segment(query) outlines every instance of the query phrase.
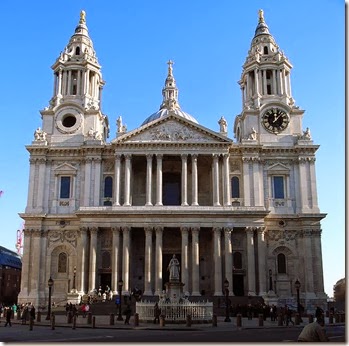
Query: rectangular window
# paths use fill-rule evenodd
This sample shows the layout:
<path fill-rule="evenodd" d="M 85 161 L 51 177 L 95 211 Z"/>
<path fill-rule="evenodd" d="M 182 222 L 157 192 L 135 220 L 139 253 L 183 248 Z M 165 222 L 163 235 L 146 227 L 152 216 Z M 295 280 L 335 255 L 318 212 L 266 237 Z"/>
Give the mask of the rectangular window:
<path fill-rule="evenodd" d="M 285 198 L 284 189 L 284 177 L 282 176 L 274 176 L 273 179 L 274 199 L 283 199 Z"/>
<path fill-rule="evenodd" d="M 61 177 L 60 195 L 60 198 L 70 198 L 70 188 L 71 178 L 69 177 Z"/>

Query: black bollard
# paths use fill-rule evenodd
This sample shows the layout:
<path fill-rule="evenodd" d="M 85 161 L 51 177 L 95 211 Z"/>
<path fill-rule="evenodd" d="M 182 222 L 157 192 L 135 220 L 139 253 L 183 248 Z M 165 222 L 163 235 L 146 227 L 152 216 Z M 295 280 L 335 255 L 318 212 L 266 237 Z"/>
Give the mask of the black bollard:
<path fill-rule="evenodd" d="M 95 325 L 96 323 L 96 319 L 94 315 L 92 318 L 92 328 L 96 328 Z"/>
<path fill-rule="evenodd" d="M 37 322 L 41 322 L 41 313 L 39 310 L 37 313 Z"/>
<path fill-rule="evenodd" d="M 281 314 L 278 314 L 277 321 L 278 319 L 278 326 L 283 326 L 283 319 Z"/>
<path fill-rule="evenodd" d="M 217 327 L 217 316 L 215 313 L 212 318 L 212 325 L 213 327 Z"/>
<path fill-rule="evenodd" d="M 67 316 L 67 322 L 68 324 L 72 323 L 72 321 L 73 317 L 72 312 L 69 312 Z"/>
<path fill-rule="evenodd" d="M 187 327 L 191 327 L 192 322 L 191 315 L 187 315 L 186 318 L 186 325 Z"/>
<path fill-rule="evenodd" d="M 115 316 L 114 313 L 111 313 L 110 316 L 110 325 L 114 325 L 115 322 L 114 317 Z"/>
<path fill-rule="evenodd" d="M 33 330 L 34 320 L 32 317 L 30 317 L 29 322 L 29 330 L 32 331 Z"/>
<path fill-rule="evenodd" d="M 139 326 L 139 315 L 140 314 L 136 313 L 134 315 L 134 326 Z"/>
<path fill-rule="evenodd" d="M 261 326 L 265 325 L 264 324 L 264 319 L 263 314 L 259 314 L 258 317 L 258 321 L 259 321 L 258 325 Z"/>
<path fill-rule="evenodd" d="M 55 328 L 55 316 L 56 315 L 52 314 L 50 319 L 51 325 L 51 329 L 54 330 Z"/>
<path fill-rule="evenodd" d="M 159 318 L 160 322 L 160 327 L 164 327 L 165 325 L 165 316 L 164 315 L 160 315 L 160 320 Z"/>
<path fill-rule="evenodd" d="M 329 316 L 329 324 L 333 324 L 334 323 L 333 318 L 333 313 L 330 313 Z"/>
<path fill-rule="evenodd" d="M 87 315 L 87 324 L 92 324 L 92 314 L 90 311 Z"/>
<path fill-rule="evenodd" d="M 236 318 L 237 323 L 236 321 L 237 324 L 237 327 L 242 327 L 242 315 L 241 314 L 237 314 L 237 320 Z"/>
<path fill-rule="evenodd" d="M 75 314 L 73 318 L 72 329 L 76 329 L 76 316 Z"/>

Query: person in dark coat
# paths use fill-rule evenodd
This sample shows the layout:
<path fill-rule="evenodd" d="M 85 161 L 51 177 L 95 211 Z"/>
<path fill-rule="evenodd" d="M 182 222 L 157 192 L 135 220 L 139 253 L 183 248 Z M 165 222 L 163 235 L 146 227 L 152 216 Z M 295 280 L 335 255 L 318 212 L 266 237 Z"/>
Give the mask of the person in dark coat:
<path fill-rule="evenodd" d="M 125 310 L 125 317 L 126 315 L 125 321 L 124 323 L 129 325 L 129 322 L 132 312 L 130 305 L 131 304 L 127 304 L 127 306 Z"/>
<path fill-rule="evenodd" d="M 33 304 L 30 310 L 30 319 L 35 320 L 36 312 L 34 305 Z"/>
<path fill-rule="evenodd" d="M 159 307 L 157 302 L 156 301 L 154 308 L 154 323 L 155 325 L 158 321 L 160 324 L 160 320 L 161 310 Z"/>
<path fill-rule="evenodd" d="M 4 326 L 6 327 L 8 323 L 10 327 L 12 326 L 11 321 L 12 314 L 12 310 L 11 306 L 7 306 L 5 310 L 6 322 Z"/>

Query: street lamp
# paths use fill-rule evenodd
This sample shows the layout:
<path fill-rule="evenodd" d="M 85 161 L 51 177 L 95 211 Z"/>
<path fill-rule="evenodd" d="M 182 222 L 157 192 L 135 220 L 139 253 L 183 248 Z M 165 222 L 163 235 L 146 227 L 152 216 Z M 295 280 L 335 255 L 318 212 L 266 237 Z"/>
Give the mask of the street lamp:
<path fill-rule="evenodd" d="M 75 294 L 76 291 L 76 286 L 75 288 L 76 284 L 76 266 L 74 266 L 73 273 L 74 274 L 73 277 L 73 285 L 72 289 Z"/>
<path fill-rule="evenodd" d="M 298 279 L 295 282 L 295 287 L 297 291 L 297 311 L 299 315 L 301 321 L 300 303 L 300 295 L 299 291 L 301 286 L 301 284 Z"/>
<path fill-rule="evenodd" d="M 226 317 L 224 321 L 225 322 L 231 322 L 229 315 L 229 281 L 226 279 L 225 278 L 224 285 L 225 293 L 226 313 Z"/>
<path fill-rule="evenodd" d="M 119 294 L 119 313 L 117 319 L 119 321 L 123 321 L 123 318 L 121 312 L 121 304 L 122 292 L 123 282 L 121 278 L 118 282 Z"/>
<path fill-rule="evenodd" d="M 48 281 L 49 293 L 48 310 L 48 312 L 46 318 L 46 320 L 50 320 L 51 318 L 51 295 L 52 287 L 54 283 L 53 278 L 52 280 L 51 275 Z"/>

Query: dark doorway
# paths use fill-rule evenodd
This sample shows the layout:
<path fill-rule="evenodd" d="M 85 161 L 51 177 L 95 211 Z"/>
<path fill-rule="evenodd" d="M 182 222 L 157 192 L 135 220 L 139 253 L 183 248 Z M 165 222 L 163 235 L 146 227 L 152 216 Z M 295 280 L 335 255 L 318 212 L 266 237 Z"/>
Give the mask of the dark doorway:
<path fill-rule="evenodd" d="M 244 276 L 242 275 L 233 275 L 233 291 L 235 296 L 244 296 Z"/>
<path fill-rule="evenodd" d="M 181 175 L 177 173 L 164 173 L 163 178 L 163 205 L 180 205 L 181 203 Z"/>
<path fill-rule="evenodd" d="M 111 274 L 109 273 L 102 273 L 104 274 L 100 274 L 100 286 L 101 286 L 103 291 L 107 290 L 106 289 L 107 284 L 111 289 L 115 290 L 117 288 L 111 287 Z"/>

